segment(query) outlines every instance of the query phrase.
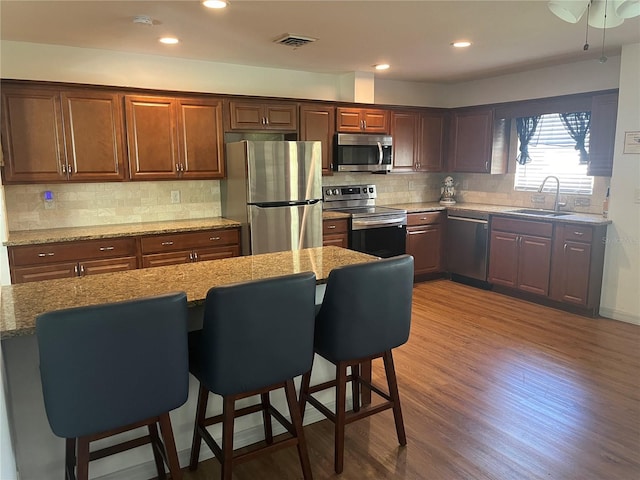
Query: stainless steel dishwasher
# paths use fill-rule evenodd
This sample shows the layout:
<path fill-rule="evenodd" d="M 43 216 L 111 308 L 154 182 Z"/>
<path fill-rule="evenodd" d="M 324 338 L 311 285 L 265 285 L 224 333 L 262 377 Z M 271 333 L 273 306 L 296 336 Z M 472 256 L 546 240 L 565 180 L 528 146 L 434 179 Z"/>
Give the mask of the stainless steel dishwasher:
<path fill-rule="evenodd" d="M 453 279 L 464 281 L 468 279 L 472 279 L 477 281 L 486 282 L 487 278 L 488 232 L 488 214 L 483 212 L 450 209 L 448 213 L 447 228 L 447 268 Z"/>

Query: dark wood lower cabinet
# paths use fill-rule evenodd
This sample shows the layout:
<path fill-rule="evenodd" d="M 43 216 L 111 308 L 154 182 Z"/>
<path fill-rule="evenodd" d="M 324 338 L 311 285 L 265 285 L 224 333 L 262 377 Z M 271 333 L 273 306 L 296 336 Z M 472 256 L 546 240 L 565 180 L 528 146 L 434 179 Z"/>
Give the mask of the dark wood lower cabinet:
<path fill-rule="evenodd" d="M 349 223 L 348 219 L 338 219 L 334 220 L 326 219 L 323 222 L 323 246 L 336 246 L 348 249 L 349 245 L 348 233 Z"/>
<path fill-rule="evenodd" d="M 407 227 L 406 252 L 414 257 L 414 277 L 417 279 L 423 275 L 443 272 L 443 254 L 444 212 L 426 212 L 424 213 L 413 213 L 408 215 Z"/>
<path fill-rule="evenodd" d="M 501 217 L 493 217 L 491 225 L 489 267 L 488 282 L 495 284 L 513 288 L 538 295 L 546 296 L 549 292 L 549 283 L 551 264 L 551 240 L 553 227 L 552 223 L 512 219 Z"/>
<path fill-rule="evenodd" d="M 554 300 L 588 309 L 595 316 L 599 310 L 606 239 L 606 225 L 588 226 L 573 224 L 558 224 L 554 233 L 553 259 L 552 264 L 550 297 Z"/>
<path fill-rule="evenodd" d="M 592 316 L 598 316 L 601 292 L 607 225 L 589 225 L 558 222 L 536 222 L 495 216 L 492 221 L 489 264 L 489 282 L 498 290 L 513 293 L 521 292 L 526 298 L 553 306 Z"/>
<path fill-rule="evenodd" d="M 14 246 L 8 248 L 11 277 L 14 284 L 36 281 L 75 277 L 144 268 L 240 256 L 239 228 L 227 229 L 132 237 L 79 241 L 61 242 L 49 244 Z"/>

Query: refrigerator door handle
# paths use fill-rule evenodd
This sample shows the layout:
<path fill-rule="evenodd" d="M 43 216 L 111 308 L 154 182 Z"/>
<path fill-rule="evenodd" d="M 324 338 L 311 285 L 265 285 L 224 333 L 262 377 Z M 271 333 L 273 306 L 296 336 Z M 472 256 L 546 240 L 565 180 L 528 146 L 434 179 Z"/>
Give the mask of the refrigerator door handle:
<path fill-rule="evenodd" d="M 318 199 L 311 199 L 313 200 L 291 201 L 269 202 L 262 202 L 250 203 L 247 205 L 253 205 L 261 208 L 278 207 L 289 207 L 294 206 L 313 205 L 318 203 L 322 200 Z"/>

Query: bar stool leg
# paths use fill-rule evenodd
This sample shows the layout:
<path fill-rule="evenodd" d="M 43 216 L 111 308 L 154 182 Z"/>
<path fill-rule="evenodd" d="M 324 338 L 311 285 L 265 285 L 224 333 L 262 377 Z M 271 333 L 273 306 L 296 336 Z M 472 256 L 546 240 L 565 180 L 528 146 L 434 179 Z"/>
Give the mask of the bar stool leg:
<path fill-rule="evenodd" d="M 391 350 L 388 350 L 384 352 L 383 358 L 384 366 L 388 384 L 390 396 L 393 402 L 393 411 L 395 423 L 399 444 L 403 446 L 407 444 L 401 408 L 398 388 L 394 365 Z"/>
<path fill-rule="evenodd" d="M 289 409 L 292 422 L 297 440 L 297 446 L 298 454 L 301 465 L 304 480 L 312 480 L 312 474 L 308 452 L 303 430 L 302 418 L 296 396 L 295 387 L 292 379 L 285 382 L 285 393 Z"/>
<path fill-rule="evenodd" d="M 261 403 L 262 407 L 263 423 L 265 435 L 265 440 L 267 444 L 273 444 L 272 423 L 270 409 L 270 403 L 269 392 L 261 393 Z"/>
<path fill-rule="evenodd" d="M 309 372 L 304 373 L 301 380 L 300 391 L 300 396 L 299 401 L 301 418 L 304 419 L 304 416 L 307 400 L 309 393 L 311 374 L 311 370 L 307 371 Z"/>
<path fill-rule="evenodd" d="M 166 480 L 166 475 L 162 453 L 162 444 L 160 440 L 156 423 L 148 424 L 149 435 L 151 439 L 151 445 L 158 475 L 158 480 Z"/>
<path fill-rule="evenodd" d="M 199 460 L 199 456 L 202 439 L 200 428 L 205 428 L 204 423 L 206 414 L 206 410 L 208 401 L 209 391 L 200 382 L 194 429 L 191 452 L 189 469 L 194 472 L 197 468 Z"/>
<path fill-rule="evenodd" d="M 347 368 L 348 364 L 344 362 L 339 362 L 336 366 L 337 379 L 336 389 L 335 436 L 334 455 L 335 453 L 334 468 L 336 473 L 342 473 L 344 462 L 345 417 L 346 415 L 346 392 Z"/>
<path fill-rule="evenodd" d="M 223 424 L 222 447 L 222 480 L 232 480 L 233 454 L 233 437 L 234 429 L 235 407 L 235 398 L 233 395 L 223 396 Z"/>
<path fill-rule="evenodd" d="M 76 438 L 67 438 L 65 441 L 65 480 L 75 480 L 76 454 Z"/>
<path fill-rule="evenodd" d="M 88 480 L 89 460 L 89 442 L 87 437 L 81 437 L 77 439 L 77 480 Z"/>
<path fill-rule="evenodd" d="M 351 365 L 352 385 L 352 407 L 354 412 L 360 411 L 360 385 L 359 381 L 360 373 L 360 364 L 356 363 Z"/>
<path fill-rule="evenodd" d="M 182 472 L 180 467 L 173 433 L 169 413 L 163 413 L 159 418 L 160 429 L 165 449 L 170 474 L 172 480 L 182 480 Z"/>

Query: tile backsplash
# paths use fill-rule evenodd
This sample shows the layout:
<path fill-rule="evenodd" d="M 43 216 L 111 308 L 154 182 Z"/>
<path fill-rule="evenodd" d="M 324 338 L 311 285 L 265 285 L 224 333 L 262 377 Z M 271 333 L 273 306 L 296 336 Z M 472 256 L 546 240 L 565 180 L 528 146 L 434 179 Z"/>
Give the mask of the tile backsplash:
<path fill-rule="evenodd" d="M 217 217 L 221 215 L 220 196 L 220 181 L 215 180 L 132 182 L 34 185 L 4 185 L 8 230 L 12 231 L 134 223 L 153 221 Z M 323 186 L 363 184 L 372 183 L 377 186 L 379 206 L 400 203 L 431 202 L 439 200 L 441 184 L 447 173 L 403 173 L 391 174 L 337 173 L 332 176 L 323 177 Z M 532 196 L 541 196 L 535 192 L 520 192 L 513 189 L 514 175 L 458 174 L 450 174 L 455 180 L 456 200 L 461 203 L 476 203 L 552 209 L 554 194 L 543 193 L 544 203 L 532 203 Z M 601 213 L 603 200 L 610 178 L 595 177 L 593 196 L 561 195 L 561 200 L 569 203 L 562 209 L 584 213 Z M 44 200 L 44 191 L 53 192 L 53 201 L 47 204 Z M 576 199 L 589 199 L 590 205 L 576 206 Z M 172 192 L 178 192 L 180 203 L 172 203 Z"/>
<path fill-rule="evenodd" d="M 191 181 L 123 182 L 69 184 L 31 185 L 4 185 L 8 231 L 47 229 L 61 227 L 76 227 L 94 225 L 108 225 L 168 220 L 205 218 L 220 216 L 220 182 L 216 180 L 195 180 Z M 44 191 L 51 191 L 54 199 L 48 204 L 44 200 Z M 172 203 L 172 192 L 178 192 L 180 203 Z"/>

